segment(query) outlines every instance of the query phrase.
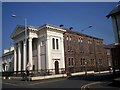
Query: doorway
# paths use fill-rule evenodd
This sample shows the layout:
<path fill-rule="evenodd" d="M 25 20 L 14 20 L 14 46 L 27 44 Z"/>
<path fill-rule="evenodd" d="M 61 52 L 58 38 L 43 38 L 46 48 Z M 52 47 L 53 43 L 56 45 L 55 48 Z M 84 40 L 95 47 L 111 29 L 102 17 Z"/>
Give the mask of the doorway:
<path fill-rule="evenodd" d="M 55 74 L 59 74 L 59 62 L 57 61 L 55 61 Z"/>

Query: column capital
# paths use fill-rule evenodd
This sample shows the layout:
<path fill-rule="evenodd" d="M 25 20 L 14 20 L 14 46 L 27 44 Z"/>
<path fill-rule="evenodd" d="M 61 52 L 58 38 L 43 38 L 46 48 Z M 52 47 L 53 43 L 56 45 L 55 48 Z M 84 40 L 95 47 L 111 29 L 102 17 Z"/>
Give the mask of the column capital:
<path fill-rule="evenodd" d="M 28 41 L 32 41 L 33 38 L 31 37 L 29 37 Z"/>
<path fill-rule="evenodd" d="M 17 46 L 17 44 L 15 42 L 14 45 L 15 49 Z"/>
<path fill-rule="evenodd" d="M 26 45 L 26 41 L 24 39 L 23 41 L 23 45 Z"/>
<path fill-rule="evenodd" d="M 21 46 L 21 42 L 19 42 L 18 45 L 18 47 Z"/>

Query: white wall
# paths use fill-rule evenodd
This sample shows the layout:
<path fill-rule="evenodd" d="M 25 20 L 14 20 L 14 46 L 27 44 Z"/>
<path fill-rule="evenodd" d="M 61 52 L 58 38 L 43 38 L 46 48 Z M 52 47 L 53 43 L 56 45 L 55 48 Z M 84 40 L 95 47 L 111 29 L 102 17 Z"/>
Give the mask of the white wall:
<path fill-rule="evenodd" d="M 113 29 L 115 37 L 115 41 L 116 43 L 120 43 L 118 39 L 118 34 L 119 32 L 119 39 L 120 37 L 120 14 L 117 15 L 113 16 L 112 17 Z M 116 21 L 117 20 L 117 23 L 119 31 L 118 33 L 117 30 Z M 116 17 L 117 19 L 114 18 Z"/>
<path fill-rule="evenodd" d="M 41 69 L 46 69 L 46 65 L 47 67 L 46 62 L 46 30 L 41 30 L 40 32 L 39 30 L 38 37 L 38 67 L 39 71 Z M 44 42 L 43 46 L 42 43 L 42 42 Z"/>
<path fill-rule="evenodd" d="M 47 30 L 47 37 L 49 37 L 47 40 L 47 52 L 45 52 L 49 55 L 47 57 L 48 61 L 47 59 L 48 63 L 48 69 L 55 69 L 55 65 L 54 62 L 55 64 L 55 59 L 61 59 L 56 61 L 60 62 L 59 63 L 59 68 L 65 68 L 64 53 L 63 39 L 62 41 L 63 37 L 63 33 L 59 31 L 55 30 Z M 52 47 L 52 38 L 58 39 L 59 44 L 59 48 L 57 51 L 55 48 L 55 51 Z"/>

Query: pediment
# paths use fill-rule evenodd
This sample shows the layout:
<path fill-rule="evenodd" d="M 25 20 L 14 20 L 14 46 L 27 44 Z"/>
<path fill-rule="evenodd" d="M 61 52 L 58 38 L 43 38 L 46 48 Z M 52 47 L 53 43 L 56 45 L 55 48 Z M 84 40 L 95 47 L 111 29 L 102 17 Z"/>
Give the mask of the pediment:
<path fill-rule="evenodd" d="M 14 30 L 10 37 L 11 37 L 12 40 L 15 36 L 16 36 L 25 31 L 25 26 L 19 25 L 17 25 Z"/>

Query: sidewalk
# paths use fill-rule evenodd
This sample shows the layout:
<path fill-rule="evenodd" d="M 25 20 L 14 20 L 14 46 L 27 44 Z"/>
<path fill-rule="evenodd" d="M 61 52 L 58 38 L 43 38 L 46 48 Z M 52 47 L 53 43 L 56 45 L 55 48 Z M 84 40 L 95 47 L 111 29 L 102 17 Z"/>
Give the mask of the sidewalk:
<path fill-rule="evenodd" d="M 75 73 L 71 73 L 71 76 L 67 76 L 67 74 L 60 74 L 52 75 L 44 76 L 40 76 L 30 77 L 30 80 L 41 80 L 54 78 L 67 77 L 76 76 L 81 75 L 85 75 L 85 72 L 79 72 Z M 110 71 L 106 71 L 98 72 L 91 71 L 87 71 L 87 75 L 94 74 L 92 75 L 97 75 L 106 73 L 110 73 Z M 18 79 L 16 80 L 22 80 L 22 77 L 8 77 L 8 79 L 16 79 L 14 80 Z M 1 78 L 5 79 L 7 78 L 3 77 Z"/>
<path fill-rule="evenodd" d="M 100 90 L 104 89 L 115 90 L 113 89 L 117 90 L 120 89 L 120 87 L 112 86 L 112 84 L 111 86 L 112 82 L 97 82 L 95 83 L 91 83 L 87 85 L 86 85 L 85 89 L 90 90 L 102 89 Z"/>

